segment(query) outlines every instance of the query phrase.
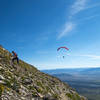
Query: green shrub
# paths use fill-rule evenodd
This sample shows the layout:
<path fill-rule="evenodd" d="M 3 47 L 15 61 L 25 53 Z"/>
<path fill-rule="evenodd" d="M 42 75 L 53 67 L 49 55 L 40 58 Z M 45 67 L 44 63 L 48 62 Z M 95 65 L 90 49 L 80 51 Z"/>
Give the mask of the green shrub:
<path fill-rule="evenodd" d="M 59 97 L 58 94 L 53 94 L 53 97 L 56 99 Z"/>
<path fill-rule="evenodd" d="M 0 84 L 0 98 L 4 90 L 4 86 Z"/>
<path fill-rule="evenodd" d="M 67 96 L 72 99 L 72 95 L 70 93 L 66 93 Z"/>
<path fill-rule="evenodd" d="M 4 80 L 4 81 L 6 84 L 5 85 L 9 88 L 11 88 L 11 84 L 8 80 Z"/>

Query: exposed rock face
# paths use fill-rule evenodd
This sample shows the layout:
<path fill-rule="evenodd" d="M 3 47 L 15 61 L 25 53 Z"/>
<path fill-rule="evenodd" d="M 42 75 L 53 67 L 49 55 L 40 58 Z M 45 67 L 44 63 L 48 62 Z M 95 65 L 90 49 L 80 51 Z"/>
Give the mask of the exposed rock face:
<path fill-rule="evenodd" d="M 62 82 L 58 79 L 52 76 L 46 75 L 48 74 L 43 73 L 38 70 L 33 66 L 26 63 L 20 60 L 19 64 L 18 64 L 15 62 L 12 66 L 11 61 L 11 54 L 6 50 L 0 46 L 0 100 L 87 100 L 86 98 L 81 96 L 73 89 L 66 84 Z"/>

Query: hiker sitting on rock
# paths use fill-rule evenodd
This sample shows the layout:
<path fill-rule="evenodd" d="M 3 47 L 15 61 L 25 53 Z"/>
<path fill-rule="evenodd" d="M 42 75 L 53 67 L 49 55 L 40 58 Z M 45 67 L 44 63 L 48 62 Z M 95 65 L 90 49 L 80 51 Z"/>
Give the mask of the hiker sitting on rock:
<path fill-rule="evenodd" d="M 19 65 L 19 60 L 17 55 L 13 50 L 12 52 L 12 61 L 14 64 L 15 59 Z"/>

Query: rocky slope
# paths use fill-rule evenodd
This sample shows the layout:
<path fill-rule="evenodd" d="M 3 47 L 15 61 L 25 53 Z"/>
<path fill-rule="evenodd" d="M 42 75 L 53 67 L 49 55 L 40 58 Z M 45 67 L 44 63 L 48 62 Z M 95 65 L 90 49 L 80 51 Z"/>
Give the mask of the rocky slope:
<path fill-rule="evenodd" d="M 26 63 L 20 60 L 19 64 L 18 64 L 15 62 L 12 66 L 11 61 L 11 53 L 10 53 L 6 50 L 0 46 L 0 99 L 3 100 L 86 100 L 86 98 L 81 96 L 73 89 L 66 84 L 62 82 L 58 79 L 52 76 L 46 75 L 48 74 L 43 73 L 38 70 L 33 66 Z"/>

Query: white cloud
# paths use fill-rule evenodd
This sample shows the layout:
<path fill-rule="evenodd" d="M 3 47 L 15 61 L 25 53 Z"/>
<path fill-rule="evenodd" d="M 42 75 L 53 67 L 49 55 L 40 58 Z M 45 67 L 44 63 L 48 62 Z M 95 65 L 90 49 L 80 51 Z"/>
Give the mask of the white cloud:
<path fill-rule="evenodd" d="M 71 16 L 76 14 L 85 9 L 86 7 L 87 1 L 89 0 L 76 0 L 76 1 L 71 7 Z"/>
<path fill-rule="evenodd" d="M 94 55 L 79 55 L 85 57 L 86 57 L 97 60 L 98 59 L 100 59 L 100 56 Z"/>
<path fill-rule="evenodd" d="M 79 22 L 80 22 L 93 19 L 96 17 L 99 17 L 100 15 L 91 15 L 93 16 L 88 16 L 81 19 L 76 20 Z"/>
<path fill-rule="evenodd" d="M 81 11 L 81 10 L 85 9 L 86 1 L 87 0 L 76 0 L 72 6 L 71 7 L 71 14 L 68 16 L 72 17 L 72 15 L 74 15 Z M 73 32 L 74 27 L 75 29 L 76 24 L 72 24 L 75 22 L 70 21 L 69 22 L 65 22 L 67 23 L 65 24 L 63 29 L 58 36 L 58 39 L 60 39 L 65 36 L 67 36 L 72 30 Z"/>
<path fill-rule="evenodd" d="M 75 55 L 71 55 L 71 54 L 68 56 L 77 57 L 84 57 L 95 60 L 99 60 L 100 58 L 100 56 L 99 55 L 87 54 Z"/>
<path fill-rule="evenodd" d="M 90 6 L 88 6 L 84 9 L 94 8 L 96 7 L 100 7 L 100 3 L 96 3 Z"/>
<path fill-rule="evenodd" d="M 75 28 L 75 24 L 74 24 L 71 22 L 67 23 L 66 23 L 63 30 L 62 31 L 59 35 L 58 38 L 59 39 L 67 35 Z"/>
<path fill-rule="evenodd" d="M 67 24 L 65 24 L 63 29 L 58 36 L 58 39 L 60 39 L 64 37 L 65 36 L 66 36 L 73 31 L 73 30 L 77 24 L 78 23 L 73 22 L 72 20 L 75 16 L 76 15 L 84 10 L 85 10 L 96 7 L 100 6 L 100 3 L 96 3 L 92 5 L 89 6 L 88 4 L 89 0 L 75 0 L 75 2 L 71 5 L 70 10 L 69 18 L 68 21 L 70 22 L 64 22 Z M 93 18 L 97 16 L 98 15 L 92 15 L 83 19 L 84 20 L 88 20 Z M 73 25 L 73 23 L 74 23 L 74 24 Z"/>
<path fill-rule="evenodd" d="M 71 7 L 71 15 L 69 16 L 72 16 L 79 13 L 80 12 L 84 10 L 91 9 L 92 8 L 99 7 L 100 5 L 100 3 L 96 3 L 92 5 L 87 5 L 89 0 L 76 0 L 76 1 Z"/>

